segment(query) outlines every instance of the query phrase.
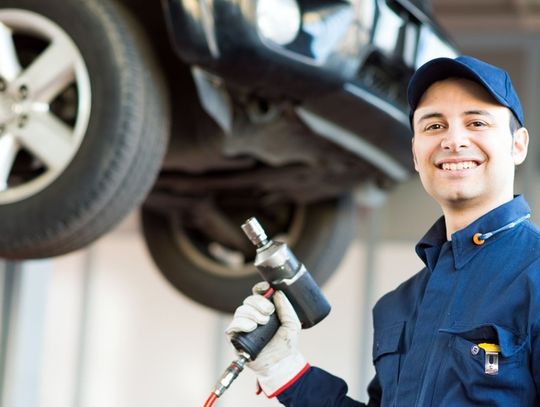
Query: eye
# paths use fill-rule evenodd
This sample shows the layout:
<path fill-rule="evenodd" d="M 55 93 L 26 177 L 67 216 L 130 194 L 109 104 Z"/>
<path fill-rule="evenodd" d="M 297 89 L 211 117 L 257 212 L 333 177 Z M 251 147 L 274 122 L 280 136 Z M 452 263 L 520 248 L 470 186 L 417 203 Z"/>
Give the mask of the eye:
<path fill-rule="evenodd" d="M 443 129 L 443 125 L 439 123 L 432 123 L 434 124 L 430 124 L 425 127 L 424 131 L 434 131 L 438 130 Z"/>
<path fill-rule="evenodd" d="M 484 122 L 479 120 L 471 121 L 469 125 L 472 127 L 479 128 L 487 126 L 488 125 Z"/>

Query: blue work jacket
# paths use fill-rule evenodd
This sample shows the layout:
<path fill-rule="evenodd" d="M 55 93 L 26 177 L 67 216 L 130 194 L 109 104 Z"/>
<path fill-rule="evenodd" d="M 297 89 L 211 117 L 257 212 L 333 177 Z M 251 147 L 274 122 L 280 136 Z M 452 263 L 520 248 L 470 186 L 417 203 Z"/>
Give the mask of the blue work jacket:
<path fill-rule="evenodd" d="M 379 300 L 373 310 L 374 330 L 373 360 L 376 374 L 368 389 L 369 398 L 368 406 L 430 406 L 445 407 L 488 406 L 521 407 L 540 406 L 540 229 L 528 219 L 513 226 L 513 222 L 530 212 L 528 205 L 519 195 L 511 201 L 489 212 L 465 228 L 457 232 L 447 242 L 444 218 L 439 219 L 416 246 L 416 252 L 426 265 L 424 269 Z M 277 398 L 284 404 L 291 407 L 346 406 L 361 406 L 365 405 L 346 396 L 347 387 L 344 381 L 320 369 L 313 367 Z M 472 239 L 475 234 L 501 230 L 477 245 Z"/>

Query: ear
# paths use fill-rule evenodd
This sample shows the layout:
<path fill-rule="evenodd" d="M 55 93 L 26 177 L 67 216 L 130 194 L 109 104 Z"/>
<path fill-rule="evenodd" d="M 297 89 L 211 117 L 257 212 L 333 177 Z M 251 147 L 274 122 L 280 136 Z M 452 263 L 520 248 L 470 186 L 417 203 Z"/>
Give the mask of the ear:
<path fill-rule="evenodd" d="M 414 144 L 415 138 L 413 137 L 411 141 L 412 141 L 411 146 L 412 153 L 414 165 L 414 167 L 417 172 L 419 171 L 418 166 L 418 164 L 416 156 L 414 149 Z"/>
<path fill-rule="evenodd" d="M 529 139 L 529 135 L 527 129 L 522 127 L 515 132 L 514 131 L 513 142 L 513 146 L 512 153 L 515 165 L 519 165 L 524 161 L 527 155 Z"/>

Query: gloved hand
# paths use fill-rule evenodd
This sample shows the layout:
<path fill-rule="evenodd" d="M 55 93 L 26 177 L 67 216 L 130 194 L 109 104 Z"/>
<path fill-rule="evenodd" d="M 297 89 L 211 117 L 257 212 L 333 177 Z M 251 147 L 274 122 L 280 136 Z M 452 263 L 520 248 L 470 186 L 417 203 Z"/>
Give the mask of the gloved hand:
<path fill-rule="evenodd" d="M 310 367 L 297 347 L 301 324 L 292 306 L 286 296 L 280 291 L 276 291 L 273 296 L 273 303 L 261 295 L 270 288 L 268 282 L 262 282 L 255 285 L 252 290 L 253 294 L 245 299 L 242 305 L 236 309 L 233 319 L 225 332 L 229 337 L 237 332 L 252 332 L 259 324 L 263 325 L 267 323 L 271 314 L 276 310 L 281 325 L 274 336 L 257 357 L 254 361 L 248 362 L 247 366 L 255 372 L 261 388 L 268 397 L 275 396 L 288 387 Z"/>

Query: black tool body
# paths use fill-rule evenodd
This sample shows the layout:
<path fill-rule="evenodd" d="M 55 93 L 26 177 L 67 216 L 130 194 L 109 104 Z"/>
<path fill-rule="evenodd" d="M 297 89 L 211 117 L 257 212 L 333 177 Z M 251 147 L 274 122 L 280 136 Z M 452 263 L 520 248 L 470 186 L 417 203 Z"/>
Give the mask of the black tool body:
<path fill-rule="evenodd" d="M 250 218 L 241 226 L 245 233 L 257 247 L 257 253 L 254 264 L 261 275 L 270 284 L 271 290 L 282 290 L 291 303 L 301 323 L 303 329 L 309 328 L 317 324 L 329 314 L 331 307 L 318 286 L 306 268 L 295 256 L 285 243 L 268 239 L 263 229 L 255 218 Z M 268 323 L 257 327 L 254 331 L 247 333 L 240 333 L 233 336 L 231 341 L 237 350 L 246 352 L 250 355 L 250 359 L 254 360 L 267 343 L 272 339 L 280 325 L 277 315 L 273 312 Z M 273 291 L 268 291 L 264 294 L 269 299 Z"/>

